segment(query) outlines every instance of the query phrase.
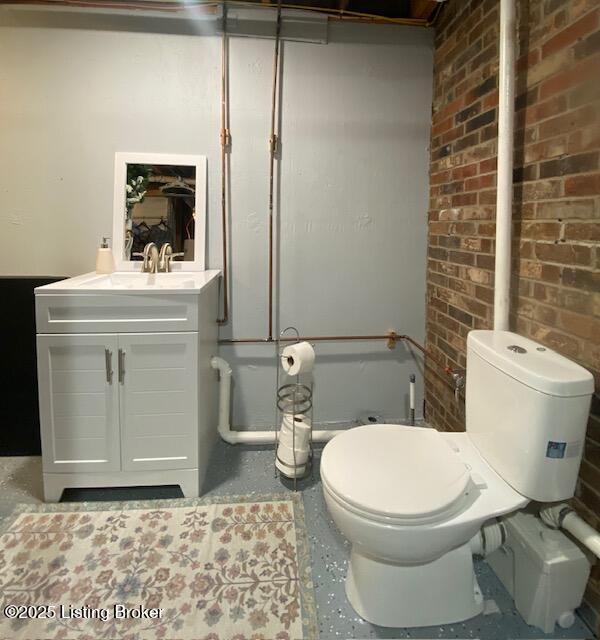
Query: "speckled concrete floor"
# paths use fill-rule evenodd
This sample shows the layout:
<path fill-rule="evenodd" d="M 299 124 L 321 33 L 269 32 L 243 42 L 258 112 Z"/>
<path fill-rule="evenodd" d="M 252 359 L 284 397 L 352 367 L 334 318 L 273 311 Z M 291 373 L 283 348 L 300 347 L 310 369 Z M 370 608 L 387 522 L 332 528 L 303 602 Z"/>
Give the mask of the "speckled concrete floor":
<path fill-rule="evenodd" d="M 337 530 L 327 513 L 322 495 L 318 469 L 321 452 L 316 450 L 314 475 L 299 483 L 305 505 L 307 526 L 310 539 L 321 640 L 377 638 L 480 638 L 486 640 L 549 638 L 590 638 L 592 634 L 586 625 L 578 618 L 574 626 L 567 630 L 558 629 L 554 635 L 545 635 L 537 629 L 527 625 L 515 610 L 510 596 L 485 562 L 477 562 L 476 569 L 478 580 L 486 599 L 494 599 L 500 612 L 480 616 L 464 623 L 421 629 L 393 629 L 378 627 L 364 621 L 352 610 L 346 599 L 343 585 L 350 546 Z M 269 449 L 228 445 L 220 442 L 215 449 L 205 488 L 206 495 L 258 493 L 286 490 L 290 485 L 282 486 L 282 481 L 275 477 L 273 469 L 273 452 Z M 41 498 L 41 458 L 0 458 L 0 516 L 6 516 L 17 502 L 39 502 Z M 68 499 L 104 500 L 143 497 L 132 490 L 89 490 L 78 495 L 72 493 Z"/>

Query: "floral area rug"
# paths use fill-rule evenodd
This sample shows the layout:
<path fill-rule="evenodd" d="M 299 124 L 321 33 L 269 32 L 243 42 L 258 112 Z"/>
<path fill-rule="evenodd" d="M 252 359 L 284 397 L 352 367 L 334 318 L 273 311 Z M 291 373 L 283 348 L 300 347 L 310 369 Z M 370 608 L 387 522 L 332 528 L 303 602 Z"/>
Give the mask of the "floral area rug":
<path fill-rule="evenodd" d="M 281 495 L 150 501 L 145 502 L 20 505 L 0 528 L 0 639 L 120 640 L 305 640 L 316 638 L 316 614 L 302 501 L 299 495 Z"/>

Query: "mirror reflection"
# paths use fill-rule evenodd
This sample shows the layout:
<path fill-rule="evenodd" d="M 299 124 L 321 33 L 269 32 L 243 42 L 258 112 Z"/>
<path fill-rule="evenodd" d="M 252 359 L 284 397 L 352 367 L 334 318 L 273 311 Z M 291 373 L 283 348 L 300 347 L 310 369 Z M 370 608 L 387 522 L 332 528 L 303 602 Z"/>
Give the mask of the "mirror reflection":
<path fill-rule="evenodd" d="M 194 260 L 194 247 L 196 187 L 196 167 L 192 165 L 176 165 L 136 164 L 128 163 L 126 172 L 125 201 L 125 231 L 124 260 L 143 260 L 142 254 L 145 246 L 152 241 L 160 249 L 166 242 L 171 245 L 174 254 L 180 254 L 183 261 Z"/>

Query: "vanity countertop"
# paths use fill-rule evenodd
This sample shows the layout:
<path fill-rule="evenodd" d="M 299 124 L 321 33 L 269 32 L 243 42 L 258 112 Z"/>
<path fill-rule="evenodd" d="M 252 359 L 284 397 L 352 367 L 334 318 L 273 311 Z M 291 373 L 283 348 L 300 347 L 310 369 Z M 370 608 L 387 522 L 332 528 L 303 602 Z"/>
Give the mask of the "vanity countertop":
<path fill-rule="evenodd" d="M 118 293 L 129 294 L 144 294 L 160 292 L 162 294 L 191 294 L 198 293 L 222 273 L 218 270 L 194 271 L 177 271 L 169 273 L 147 273 L 128 271 L 115 272 L 111 274 L 99 274 L 92 272 L 35 288 L 35 295 L 95 294 Z"/>

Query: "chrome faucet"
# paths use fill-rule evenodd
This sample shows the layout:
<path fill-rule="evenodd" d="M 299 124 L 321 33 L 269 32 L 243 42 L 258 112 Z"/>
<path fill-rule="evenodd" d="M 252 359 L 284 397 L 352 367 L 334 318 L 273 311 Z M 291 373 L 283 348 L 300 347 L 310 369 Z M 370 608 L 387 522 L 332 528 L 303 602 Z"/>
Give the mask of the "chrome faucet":
<path fill-rule="evenodd" d="M 133 256 L 139 256 L 143 258 L 142 269 L 141 268 L 142 273 L 157 273 L 159 270 L 159 254 L 157 246 L 152 241 L 151 243 L 146 244 L 142 253 L 134 253 Z"/>
<path fill-rule="evenodd" d="M 170 243 L 165 243 L 161 246 L 160 253 L 158 263 L 158 271 L 167 273 L 171 272 L 171 262 L 173 258 L 185 256 L 183 252 L 173 253 Z"/>

